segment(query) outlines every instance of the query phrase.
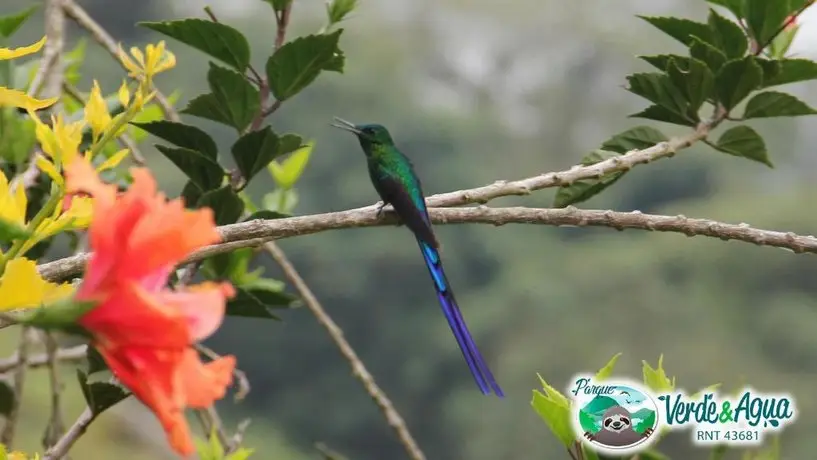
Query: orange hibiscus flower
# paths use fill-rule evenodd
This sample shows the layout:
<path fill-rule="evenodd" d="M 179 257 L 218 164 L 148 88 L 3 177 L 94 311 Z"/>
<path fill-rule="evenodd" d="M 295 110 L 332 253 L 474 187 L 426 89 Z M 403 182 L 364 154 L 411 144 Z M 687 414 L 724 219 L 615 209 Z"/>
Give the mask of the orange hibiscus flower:
<path fill-rule="evenodd" d="M 92 334 L 94 344 L 116 377 L 156 414 L 164 428 L 173 449 L 184 456 L 194 452 L 194 445 L 184 415 L 185 407 L 203 408 L 222 398 L 231 380 L 236 358 L 229 355 L 204 365 L 191 345 L 213 333 L 222 322 L 227 298 L 234 295 L 234 288 L 226 283 L 207 283 L 175 291 L 165 287 L 172 269 L 193 251 L 220 239 L 210 209 L 185 210 L 180 199 L 169 201 L 157 190 L 155 181 L 147 169 L 132 168 L 133 184 L 126 192 L 118 194 L 115 186 L 102 183 L 89 162 L 75 161 L 65 169 L 68 193 L 84 193 L 92 196 L 94 217 L 89 229 L 92 253 L 76 298 L 98 302 L 95 308 L 80 318 L 79 323 Z"/>

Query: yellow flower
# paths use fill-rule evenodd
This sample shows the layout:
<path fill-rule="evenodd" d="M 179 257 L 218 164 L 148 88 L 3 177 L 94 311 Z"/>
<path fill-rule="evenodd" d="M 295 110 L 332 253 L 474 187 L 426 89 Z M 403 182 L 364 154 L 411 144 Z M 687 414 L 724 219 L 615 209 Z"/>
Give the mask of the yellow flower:
<path fill-rule="evenodd" d="M 61 113 L 51 117 L 52 123 L 50 127 L 41 121 L 37 115 L 31 112 L 29 114 L 35 123 L 35 134 L 37 139 L 41 145 L 43 152 L 51 158 L 53 163 L 58 167 L 69 164 L 79 155 L 78 151 L 82 138 L 82 132 L 85 125 L 85 121 L 81 120 L 71 123 L 66 123 Z"/>
<path fill-rule="evenodd" d="M 98 82 L 94 79 L 92 89 L 87 103 L 85 107 L 84 114 L 85 121 L 91 126 L 93 138 L 98 139 L 110 124 L 112 120 L 100 88 Z"/>
<path fill-rule="evenodd" d="M 71 284 L 57 284 L 46 281 L 38 274 L 36 262 L 23 258 L 16 258 L 8 262 L 4 272 L 0 279 L 0 311 L 5 311 L 26 308 L 33 308 L 67 298 L 73 294 L 74 289 Z"/>
<path fill-rule="evenodd" d="M 12 191 L 8 179 L 2 171 L 0 171 L 0 218 L 6 221 L 14 224 L 21 228 L 25 228 L 25 217 L 27 202 L 24 188 L 19 184 L 15 184 Z"/>
<path fill-rule="evenodd" d="M 125 53 L 120 44 L 118 54 L 122 64 L 129 72 L 129 76 L 138 79 L 143 78 L 149 82 L 154 75 L 172 68 L 176 65 L 176 59 L 173 53 L 165 49 L 165 41 L 160 41 L 157 45 L 147 44 L 144 54 L 138 47 L 131 47 L 130 52 L 131 56 Z"/>
<path fill-rule="evenodd" d="M 24 92 L 0 86 L 0 107 L 19 107 L 31 111 L 39 110 L 53 105 L 59 98 L 41 99 L 37 99 L 29 96 Z M 45 43 L 46 39 L 44 36 L 40 41 L 31 45 L 14 49 L 0 47 L 0 60 L 6 60 L 13 59 L 35 53 L 39 51 Z"/>
<path fill-rule="evenodd" d="M 118 91 L 118 98 L 123 108 L 127 108 L 129 104 L 130 100 L 130 92 L 127 84 L 124 80 Z"/>

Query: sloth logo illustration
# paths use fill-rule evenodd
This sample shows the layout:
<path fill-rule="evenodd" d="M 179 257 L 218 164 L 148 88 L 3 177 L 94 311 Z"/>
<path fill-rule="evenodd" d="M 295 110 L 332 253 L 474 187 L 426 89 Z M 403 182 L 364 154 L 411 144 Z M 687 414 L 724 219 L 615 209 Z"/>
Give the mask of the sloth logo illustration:
<path fill-rule="evenodd" d="M 587 439 L 609 447 L 627 447 L 651 436 L 654 430 L 650 427 L 646 428 L 643 433 L 639 433 L 633 430 L 632 425 L 632 417 L 629 411 L 621 406 L 613 406 L 605 411 L 602 420 L 602 425 L 601 430 L 594 434 L 588 431 L 583 434 Z"/>

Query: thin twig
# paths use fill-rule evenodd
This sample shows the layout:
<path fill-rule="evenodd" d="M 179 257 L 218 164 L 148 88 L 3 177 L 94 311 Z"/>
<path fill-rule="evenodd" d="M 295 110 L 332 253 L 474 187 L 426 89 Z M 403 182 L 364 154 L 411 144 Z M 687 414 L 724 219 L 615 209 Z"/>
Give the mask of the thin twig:
<path fill-rule="evenodd" d="M 46 352 L 46 360 L 49 373 L 49 378 L 51 394 L 51 413 L 50 420 L 43 439 L 43 446 L 47 448 L 55 444 L 64 433 L 65 431 L 64 421 L 62 417 L 61 394 L 63 390 L 58 367 L 58 354 L 59 348 L 53 333 L 49 331 L 42 331 Z"/>
<path fill-rule="evenodd" d="M 15 374 L 13 383 L 14 397 L 0 436 L 0 442 L 10 450 L 12 446 L 15 435 L 16 427 L 20 412 L 21 403 L 27 368 L 26 366 L 30 344 L 30 340 L 29 333 L 32 331 L 26 326 L 22 328 L 20 340 L 17 352 L 18 358 L 21 364 L 17 369 Z"/>
<path fill-rule="evenodd" d="M 264 245 L 265 249 L 282 269 L 286 277 L 298 292 L 307 307 L 326 330 L 344 357 L 351 365 L 353 374 L 361 383 L 367 392 L 383 413 L 389 425 L 393 428 L 410 458 L 414 460 L 424 460 L 425 456 L 411 434 L 405 422 L 390 400 L 377 384 L 374 379 L 349 343 L 345 339 L 340 328 L 323 308 L 314 294 L 281 249 L 272 241 Z"/>
<path fill-rule="evenodd" d="M 496 225 L 515 224 L 532 224 L 558 226 L 589 226 L 680 233 L 690 236 L 704 236 L 786 249 L 798 254 L 807 253 L 817 254 L 817 238 L 788 232 L 758 229 L 744 223 L 730 224 L 712 220 L 691 218 L 681 215 L 672 216 L 644 214 L 639 211 L 619 212 L 604 210 L 583 210 L 572 207 L 553 209 L 518 207 L 498 208 L 479 206 L 462 208 L 429 208 L 429 214 L 434 224 L 454 224 L 479 223 Z M 338 212 L 269 220 L 257 220 L 218 227 L 224 242 L 199 249 L 182 262 L 187 263 L 246 247 L 258 247 L 268 241 L 317 233 L 336 229 L 394 225 L 398 220 L 388 211 L 379 219 L 374 206 Z M 56 282 L 80 275 L 88 257 L 87 253 L 39 265 L 38 270 L 45 279 Z"/>
<path fill-rule="evenodd" d="M 90 424 L 94 421 L 95 417 L 90 407 L 86 407 L 79 417 L 63 436 L 58 440 L 56 444 L 46 451 L 43 460 L 58 460 L 63 458 L 68 452 L 73 445 L 85 432 Z"/>
<path fill-rule="evenodd" d="M 14 370 L 23 364 L 32 369 L 42 367 L 49 366 L 49 354 L 28 355 L 25 361 L 21 360 L 18 351 L 12 356 L 0 361 L 0 374 Z M 79 345 L 69 348 L 62 348 L 57 350 L 54 359 L 60 362 L 76 362 L 84 360 L 87 355 L 87 345 Z"/>
<path fill-rule="evenodd" d="M 118 55 L 118 47 L 117 43 L 109 33 L 100 25 L 79 5 L 73 0 L 62 0 L 65 13 L 79 25 L 90 33 L 93 39 L 109 52 L 120 65 L 124 68 L 124 66 Z M 163 113 L 165 118 L 171 121 L 179 122 L 180 118 L 177 112 L 164 94 L 157 89 L 155 98 Z"/>

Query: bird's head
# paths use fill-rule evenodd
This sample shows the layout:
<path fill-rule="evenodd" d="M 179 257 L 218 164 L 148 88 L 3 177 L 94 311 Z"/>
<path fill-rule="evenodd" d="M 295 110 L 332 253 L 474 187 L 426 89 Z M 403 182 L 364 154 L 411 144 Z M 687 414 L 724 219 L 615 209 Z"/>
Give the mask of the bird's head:
<path fill-rule="evenodd" d="M 351 132 L 356 135 L 362 147 L 368 156 L 377 147 L 393 145 L 393 141 L 389 132 L 384 126 L 377 124 L 362 124 L 358 125 L 334 116 L 335 122 L 331 124 L 334 127 Z"/>

